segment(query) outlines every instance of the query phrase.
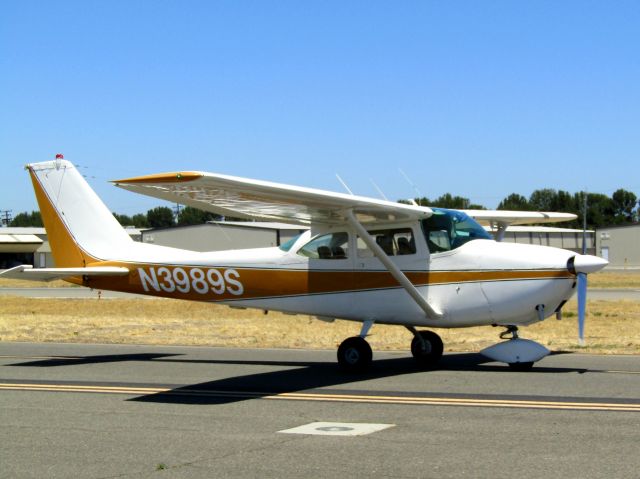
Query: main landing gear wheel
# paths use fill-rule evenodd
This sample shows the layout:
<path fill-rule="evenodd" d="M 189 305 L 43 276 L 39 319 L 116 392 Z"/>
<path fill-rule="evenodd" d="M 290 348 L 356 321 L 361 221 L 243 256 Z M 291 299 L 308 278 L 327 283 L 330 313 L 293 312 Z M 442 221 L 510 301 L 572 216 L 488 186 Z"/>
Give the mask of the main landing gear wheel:
<path fill-rule="evenodd" d="M 339 365 L 342 369 L 348 372 L 362 372 L 368 369 L 372 361 L 372 350 L 368 342 L 363 338 L 358 336 L 348 338 L 341 343 L 337 352 L 337 357 Z"/>
<path fill-rule="evenodd" d="M 443 353 L 443 343 L 440 337 L 435 333 L 431 331 L 415 331 L 411 344 L 411 352 L 414 358 L 419 365 L 426 368 L 434 366 L 439 360 Z"/>

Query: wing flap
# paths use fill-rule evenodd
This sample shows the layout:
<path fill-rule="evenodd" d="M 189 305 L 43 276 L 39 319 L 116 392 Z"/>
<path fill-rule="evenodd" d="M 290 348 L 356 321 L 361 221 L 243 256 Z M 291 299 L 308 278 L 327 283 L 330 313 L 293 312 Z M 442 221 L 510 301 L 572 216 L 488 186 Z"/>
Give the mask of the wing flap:
<path fill-rule="evenodd" d="M 7 279 L 15 279 L 39 281 L 49 281 L 71 277 L 84 276 L 121 276 L 129 274 L 129 270 L 124 267 L 102 266 L 78 268 L 41 268 L 35 269 L 30 265 L 22 265 L 12 268 L 0 271 L 0 278 Z"/>

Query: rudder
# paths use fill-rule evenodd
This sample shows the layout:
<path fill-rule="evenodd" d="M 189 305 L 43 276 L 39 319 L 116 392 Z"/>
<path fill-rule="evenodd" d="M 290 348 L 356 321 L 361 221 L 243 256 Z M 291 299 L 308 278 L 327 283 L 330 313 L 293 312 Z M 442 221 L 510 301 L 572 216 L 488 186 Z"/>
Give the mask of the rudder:
<path fill-rule="evenodd" d="M 114 258 L 118 250 L 127 246 L 133 241 L 120 225 L 112 214 L 84 179 L 73 164 L 64 160 L 58 160 L 27 165 L 48 237 L 56 267 L 83 267 L 95 262 Z"/>

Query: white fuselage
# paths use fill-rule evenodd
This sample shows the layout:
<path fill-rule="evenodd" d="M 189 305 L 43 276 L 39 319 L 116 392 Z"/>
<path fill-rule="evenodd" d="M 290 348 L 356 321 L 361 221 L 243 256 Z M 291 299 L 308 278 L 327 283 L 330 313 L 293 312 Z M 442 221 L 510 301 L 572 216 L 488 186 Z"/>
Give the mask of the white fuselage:
<path fill-rule="evenodd" d="M 272 248 L 201 253 L 143 244 L 134 244 L 118 258 L 113 258 L 108 264 L 123 265 L 131 269 L 129 277 L 90 279 L 90 286 L 177 298 L 219 302 L 235 306 L 313 315 L 324 317 L 383 323 L 450 328 L 493 324 L 516 325 L 532 323 L 550 315 L 573 295 L 576 277 L 567 271 L 567 261 L 576 254 L 566 250 L 541 246 L 500 243 L 490 240 L 471 241 L 454 250 L 430 254 L 417 224 L 401 225 L 412 229 L 417 240 L 415 254 L 391 258 L 409 278 L 423 297 L 443 315 L 437 319 L 429 318 L 393 278 L 376 257 L 353 254 L 343 259 L 313 259 L 298 253 L 311 238 L 327 231 L 312 230 L 302 235 L 289 251 Z M 357 251 L 355 234 L 342 226 L 350 236 L 351 252 Z M 543 315 L 535 308 L 544 305 Z"/>

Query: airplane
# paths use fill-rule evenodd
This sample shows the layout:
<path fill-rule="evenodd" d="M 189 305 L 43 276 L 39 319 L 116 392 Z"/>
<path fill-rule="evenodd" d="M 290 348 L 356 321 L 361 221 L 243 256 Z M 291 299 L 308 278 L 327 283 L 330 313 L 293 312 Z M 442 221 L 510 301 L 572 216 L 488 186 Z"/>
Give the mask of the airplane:
<path fill-rule="evenodd" d="M 601 258 L 552 247 L 499 242 L 509 224 L 546 223 L 574 219 L 573 214 L 479 210 L 467 211 L 428 207 L 212 173 L 188 171 L 148 175 L 112 181 L 120 188 L 227 216 L 292 223 L 308 227 L 307 231 L 278 247 L 210 252 L 198 252 L 133 241 L 72 163 L 58 156 L 55 160 L 27 165 L 57 267 L 34 269 L 25 264 L 3 271 L 0 277 L 44 280 L 61 279 L 86 287 L 171 298 L 219 303 L 234 307 L 310 315 L 326 321 L 338 319 L 362 322 L 360 334 L 343 340 L 337 351 L 338 365 L 347 372 L 365 372 L 372 364 L 372 350 L 366 338 L 374 323 L 404 326 L 413 334 L 410 351 L 420 367 L 433 368 L 444 353 L 441 336 L 426 328 L 458 328 L 488 325 L 505 327 L 498 343 L 480 352 L 492 360 L 507 363 L 513 370 L 526 371 L 550 352 L 542 344 L 518 337 L 519 328 L 558 315 L 576 290 L 577 278 L 599 270 L 609 264 Z M 477 221 L 492 224 L 496 232 L 493 238 Z"/>

